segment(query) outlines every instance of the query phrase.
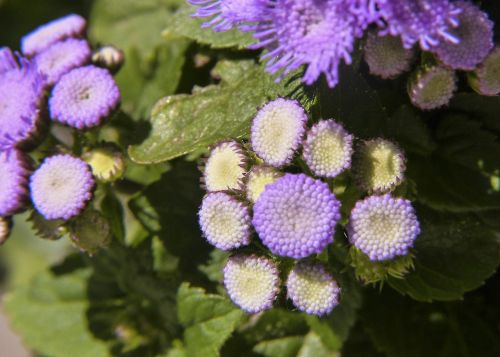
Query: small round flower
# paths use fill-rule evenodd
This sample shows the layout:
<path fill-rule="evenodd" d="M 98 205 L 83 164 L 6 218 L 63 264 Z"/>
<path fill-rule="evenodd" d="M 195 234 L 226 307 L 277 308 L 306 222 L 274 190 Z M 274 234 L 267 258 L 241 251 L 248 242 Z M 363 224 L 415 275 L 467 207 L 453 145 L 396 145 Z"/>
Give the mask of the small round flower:
<path fill-rule="evenodd" d="M 323 265 L 319 263 L 299 262 L 294 266 L 290 272 L 286 283 L 287 291 L 287 295 L 298 309 L 306 313 L 321 316 L 329 314 L 339 303 L 340 293 L 340 289 L 337 283 L 333 278 L 331 274 L 326 271 Z"/>
<path fill-rule="evenodd" d="M 91 173 L 90 168 L 85 161 L 66 154 L 61 154 L 47 158 L 43 163 L 33 174 L 30 179 L 30 185 L 31 197 L 35 207 L 39 213 L 49 220 L 60 219 L 67 220 L 79 214 L 86 206 L 88 202 L 92 197 L 95 183 Z"/>
<path fill-rule="evenodd" d="M 7 151 L 0 151 L 0 217 L 9 216 L 20 211 L 25 205 L 28 199 L 28 180 L 30 173 L 30 167 L 28 157 L 20 151 L 15 149 L 12 149 Z"/>
<path fill-rule="evenodd" d="M 123 51 L 115 47 L 110 45 L 106 45 L 98 49 L 92 56 L 92 61 L 95 65 L 106 68 L 112 73 L 116 73 L 120 69 L 123 64 L 125 60 L 125 56 Z"/>
<path fill-rule="evenodd" d="M 107 118 L 118 105 L 120 100 L 120 92 L 113 78 L 107 70 L 91 65 L 74 69 L 62 76 L 60 80 L 55 85 L 50 98 L 49 103 L 51 118 L 56 121 L 80 129 L 93 127 L 101 124 L 104 119 Z"/>
<path fill-rule="evenodd" d="M 1 47 L 0 50 L 0 75 L 8 71 L 15 69 L 17 69 L 19 65 L 18 62 L 17 56 L 12 52 L 10 48 L 6 47 Z"/>
<path fill-rule="evenodd" d="M 369 192 L 384 193 L 392 190 L 403 181 L 406 167 L 404 153 L 395 143 L 379 138 L 363 142 L 359 147 L 356 153 L 353 167 L 356 180 L 360 188 Z"/>
<path fill-rule="evenodd" d="M 493 47 L 493 29 L 494 23 L 489 19 L 487 14 L 483 12 L 475 5 L 469 1 L 458 1 L 453 4 L 458 7 L 462 12 L 458 15 L 459 26 L 451 31 L 454 36 L 460 40 L 459 43 L 455 43 L 443 42 L 432 48 L 432 52 L 436 54 L 440 61 L 454 69 L 472 70 L 485 59 L 488 54 Z"/>
<path fill-rule="evenodd" d="M 0 246 L 4 244 L 8 238 L 10 234 L 11 230 L 11 221 L 9 218 L 3 217 L 0 216 Z"/>
<path fill-rule="evenodd" d="M 410 249 L 420 232 L 420 226 L 413 207 L 408 200 L 401 198 L 394 198 L 387 194 L 380 196 L 370 196 L 363 200 L 357 202 L 351 213 L 348 228 L 348 234 L 350 242 L 368 256 L 372 261 L 379 261 L 391 259 L 408 254 Z"/>
<path fill-rule="evenodd" d="M 279 278 L 279 272 L 275 264 L 270 259 L 253 255 L 238 255 L 230 257 L 223 270 L 224 276 L 224 284 L 231 300 L 242 309 L 249 313 L 256 313 L 271 308 L 279 290 L 280 279 Z"/>
<path fill-rule="evenodd" d="M 333 242 L 333 238 L 335 226 L 340 217 L 340 203 L 330 190 L 327 184 L 302 174 L 287 174 L 268 185 L 255 204 L 254 209 L 253 225 L 263 243 L 270 249 L 273 254 L 299 259 L 314 253 L 320 253 L 329 243 Z"/>
<path fill-rule="evenodd" d="M 415 52 L 412 47 L 411 49 L 404 48 L 400 37 L 392 36 L 390 35 L 380 36 L 374 32 L 369 32 L 366 43 L 364 47 L 364 58 L 369 67 L 370 74 L 378 76 L 384 79 L 392 79 L 409 70 L 415 56 Z"/>
<path fill-rule="evenodd" d="M 21 46 L 23 54 L 27 56 L 32 56 L 40 52 L 56 42 L 69 37 L 80 37 L 84 35 L 86 28 L 86 22 L 84 18 L 75 14 L 70 14 L 45 24 L 26 35 L 21 40 Z"/>
<path fill-rule="evenodd" d="M 246 173 L 247 158 L 240 144 L 235 141 L 224 141 L 215 146 L 211 151 L 209 156 L 206 161 L 203 174 L 203 181 L 207 191 L 237 190 L 241 189 L 243 179 Z"/>
<path fill-rule="evenodd" d="M 14 147 L 19 147 L 24 145 L 32 139 L 39 133 L 43 119 L 41 113 L 43 112 L 45 93 L 43 84 L 43 78 L 32 65 L 25 60 L 21 60 L 19 67 L 5 72 L 0 77 L 0 150 L 5 150 Z"/>
<path fill-rule="evenodd" d="M 459 39 L 450 30 L 457 27 L 459 23 L 458 16 L 461 11 L 453 1 L 445 0 L 376 0 L 378 11 L 386 26 L 381 31 L 382 35 L 390 34 L 394 36 L 400 36 L 402 40 L 404 47 L 410 48 L 418 41 L 422 50 L 427 50 L 441 42 L 459 43 Z"/>
<path fill-rule="evenodd" d="M 90 165 L 94 177 L 103 182 L 112 182 L 122 177 L 125 170 L 125 158 L 119 149 L 111 145 L 108 145 L 99 147 L 87 152 L 83 155 L 83 159 Z"/>
<path fill-rule="evenodd" d="M 305 131 L 305 125 L 307 121 L 307 116 L 304 110 L 297 101 L 284 99 L 279 98 L 268 103 L 259 110 L 253 121 L 251 129 L 251 144 L 254 151 L 268 164 L 275 167 L 280 167 L 289 164 L 293 157 L 294 152 L 298 149 Z"/>
<path fill-rule="evenodd" d="M 69 38 L 63 41 L 57 42 L 35 56 L 33 60 L 40 73 L 46 77 L 46 84 L 50 86 L 56 83 L 61 77 L 63 75 L 72 69 L 84 65 L 90 60 L 91 52 L 90 46 L 86 40 Z"/>
<path fill-rule="evenodd" d="M 408 83 L 408 94 L 413 105 L 422 110 L 429 110 L 438 108 L 448 104 L 452 97 L 456 89 L 456 76 L 454 71 L 441 66 L 434 66 L 432 67 L 419 69 Z"/>
<path fill-rule="evenodd" d="M 312 126 L 309 131 L 303 145 L 303 158 L 311 170 L 316 176 L 332 178 L 338 175 L 350 167 L 353 148 L 353 136 L 346 131 L 343 126 L 337 123 L 333 120 L 323 120 Z"/>
<path fill-rule="evenodd" d="M 272 167 L 263 165 L 259 165 L 253 167 L 248 174 L 246 178 L 246 186 L 245 184 L 247 198 L 250 202 L 255 203 L 265 189 L 267 185 L 272 183 L 284 175 L 282 172 Z"/>
<path fill-rule="evenodd" d="M 223 192 L 214 192 L 206 195 L 203 200 L 199 213 L 199 220 L 202 232 L 209 243 L 222 250 L 229 250 L 250 244 L 251 222 L 250 213 L 248 207 L 231 196 Z"/>
<path fill-rule="evenodd" d="M 487 57 L 481 65 L 474 71 L 468 73 L 468 78 L 470 86 L 479 94 L 489 96 L 494 96 L 500 94 L 500 47 L 496 47 Z"/>

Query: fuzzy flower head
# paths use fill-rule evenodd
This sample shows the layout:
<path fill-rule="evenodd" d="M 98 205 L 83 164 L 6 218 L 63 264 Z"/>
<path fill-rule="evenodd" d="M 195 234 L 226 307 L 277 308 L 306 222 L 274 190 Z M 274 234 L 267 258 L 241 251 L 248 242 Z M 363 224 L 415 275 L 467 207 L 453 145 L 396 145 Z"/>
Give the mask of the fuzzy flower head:
<path fill-rule="evenodd" d="M 125 170 L 125 158 L 119 149 L 110 145 L 96 148 L 84 154 L 83 158 L 88 163 L 92 170 L 94 177 L 103 182 L 111 182 L 121 178 Z"/>
<path fill-rule="evenodd" d="M 79 67 L 85 64 L 90 60 L 91 52 L 90 46 L 86 40 L 69 38 L 63 41 L 55 43 L 35 56 L 33 60 L 38 69 L 46 78 L 46 85 L 54 85 L 60 78 L 64 74 L 74 68 Z"/>
<path fill-rule="evenodd" d="M 125 60 L 125 56 L 123 51 L 115 47 L 110 45 L 106 45 L 98 49 L 92 56 L 92 63 L 98 66 L 103 67 L 107 69 L 112 73 L 116 73 L 120 69 L 123 64 Z"/>
<path fill-rule="evenodd" d="M 28 158 L 22 152 L 15 149 L 5 151 L 0 151 L 0 171 L 1 175 L 0 184 L 0 217 L 9 216 L 20 211 L 24 206 L 28 197 L 28 179 L 30 172 Z"/>
<path fill-rule="evenodd" d="M 249 313 L 256 313 L 271 308 L 276 297 L 279 291 L 279 272 L 274 262 L 267 258 L 254 255 L 237 255 L 230 258 L 223 269 L 224 277 L 224 284 L 229 295 L 232 301 L 242 309 Z"/>
<path fill-rule="evenodd" d="M 241 189 L 246 172 L 247 158 L 240 144 L 235 141 L 224 141 L 214 147 L 206 161 L 203 176 L 203 180 L 207 191 L 236 190 Z"/>
<path fill-rule="evenodd" d="M 340 293 L 340 289 L 337 283 L 333 278 L 330 273 L 327 272 L 322 264 L 306 262 L 298 262 L 290 272 L 286 283 L 287 291 L 287 295 L 298 309 L 306 313 L 321 316 L 329 314 L 339 303 Z"/>
<path fill-rule="evenodd" d="M 254 204 L 268 185 L 274 182 L 284 174 L 282 172 L 270 166 L 261 165 L 259 166 L 254 166 L 248 174 L 246 178 L 246 186 L 245 184 L 247 199 Z"/>
<path fill-rule="evenodd" d="M 340 217 L 340 203 L 329 189 L 328 185 L 319 180 L 314 179 L 303 174 L 286 174 L 273 183 L 268 185 L 255 204 L 253 222 L 255 229 L 263 243 L 270 249 L 273 254 L 299 259 L 314 253 L 320 253 L 329 243 L 333 242 L 333 238 L 335 226 Z"/>
<path fill-rule="evenodd" d="M 442 42 L 458 43 L 461 40 L 452 33 L 451 29 L 457 27 L 459 23 L 458 16 L 461 11 L 453 1 L 445 0 L 377 0 L 378 11 L 386 26 L 381 32 L 382 36 L 388 34 L 401 37 L 404 47 L 411 48 L 417 41 L 423 50 L 428 50 Z"/>
<path fill-rule="evenodd" d="M 308 133 L 303 145 L 303 157 L 308 166 L 316 176 L 333 178 L 341 173 L 350 167 L 353 148 L 353 136 L 346 131 L 343 126 L 337 123 L 333 120 L 322 120 L 311 128 Z"/>
<path fill-rule="evenodd" d="M 206 195 L 203 200 L 199 213 L 199 221 L 203 234 L 209 243 L 222 250 L 226 251 L 250 244 L 251 222 L 250 213 L 248 207 L 231 196 L 223 192 L 214 192 Z"/>
<path fill-rule="evenodd" d="M 420 232 L 420 226 L 413 207 L 408 200 L 400 198 L 394 198 L 387 194 L 382 196 L 370 196 L 363 200 L 357 202 L 351 213 L 348 229 L 349 240 L 353 245 L 367 255 L 371 260 L 376 261 L 388 260 L 400 256 L 407 255 L 415 240 Z"/>
<path fill-rule="evenodd" d="M 496 47 L 474 72 L 470 72 L 468 76 L 469 83 L 475 91 L 482 95 L 492 96 L 500 94 L 500 47 Z"/>
<path fill-rule="evenodd" d="M 284 99 L 279 98 L 268 103 L 259 110 L 253 121 L 251 129 L 251 142 L 253 150 L 268 164 L 275 167 L 280 167 L 290 163 L 296 150 L 298 149 L 305 131 L 305 125 L 307 121 L 307 116 L 304 110 L 297 101 Z"/>
<path fill-rule="evenodd" d="M 384 79 L 392 79 L 409 70 L 415 54 L 413 48 L 408 49 L 404 48 L 400 37 L 388 35 L 384 36 L 380 36 L 373 32 L 369 32 L 364 49 L 364 58 L 369 67 L 370 74 L 378 76 Z"/>
<path fill-rule="evenodd" d="M 0 50 L 0 75 L 8 71 L 19 68 L 18 67 L 18 59 L 16 55 L 12 52 L 10 48 L 6 47 L 1 47 Z"/>
<path fill-rule="evenodd" d="M 432 51 L 436 54 L 440 61 L 454 69 L 472 70 L 484 60 L 494 45 L 493 40 L 493 29 L 494 23 L 489 19 L 487 14 L 483 12 L 475 5 L 468 1 L 458 1 L 453 4 L 458 7 L 462 12 L 458 15 L 459 26 L 451 31 L 455 37 L 459 38 L 460 42 L 456 43 L 443 42 L 432 48 Z"/>
<path fill-rule="evenodd" d="M 43 101 L 45 97 L 43 82 L 43 78 L 34 67 L 25 60 L 21 60 L 19 66 L 14 69 L 7 71 L 0 76 L 0 150 L 5 150 L 15 146 L 21 146 L 38 134 L 41 125 L 42 119 L 41 113 L 43 108 Z"/>
<path fill-rule="evenodd" d="M 431 67 L 419 69 L 413 76 L 408 83 L 408 94 L 413 105 L 422 110 L 432 110 L 446 105 L 449 103 L 455 92 L 457 87 L 456 85 L 457 79 L 454 71 L 441 66 L 435 66 Z"/>
<path fill-rule="evenodd" d="M 359 149 L 355 157 L 354 173 L 358 184 L 362 189 L 369 192 L 382 193 L 390 191 L 400 184 L 404 178 L 404 174 L 406 167 L 404 154 L 398 146 L 390 141 L 381 138 L 367 141 L 360 145 Z"/>
<path fill-rule="evenodd" d="M 88 165 L 82 160 L 66 154 L 61 154 L 47 158 L 31 177 L 30 184 L 31 197 L 34 205 L 38 212 L 48 220 L 61 219 L 67 220 L 79 214 L 86 206 L 88 202 L 92 197 L 95 183 Z"/>
<path fill-rule="evenodd" d="M 54 87 L 49 103 L 51 118 L 56 121 L 80 129 L 93 127 L 101 124 L 104 119 L 107 118 L 118 105 L 120 100 L 120 92 L 113 78 L 107 70 L 91 65 L 74 69 L 62 76 Z"/>
<path fill-rule="evenodd" d="M 255 32 L 253 37 L 259 41 L 250 48 L 266 48 L 270 51 L 263 55 L 262 59 L 268 60 L 267 69 L 270 73 L 282 72 L 280 77 L 304 65 L 308 66 L 302 80 L 309 85 L 316 81 L 321 74 L 325 75 L 328 85 L 333 88 L 338 82 L 338 68 L 342 59 L 347 65 L 352 62 L 351 55 L 356 37 L 360 37 L 364 29 L 367 25 L 366 16 L 362 16 L 359 8 L 353 10 L 355 1 L 327 0 L 282 0 L 262 8 L 258 25 L 243 26 L 242 30 Z"/>
<path fill-rule="evenodd" d="M 253 22 L 259 20 L 262 9 L 265 9 L 267 2 L 264 0 L 188 0 L 189 3 L 198 7 L 197 11 L 192 15 L 195 17 L 205 18 L 210 17 L 212 18 L 201 26 L 204 28 L 211 27 L 215 31 L 227 31 L 244 22 Z"/>
<path fill-rule="evenodd" d="M 75 14 L 71 14 L 55 20 L 54 20 L 39 27 L 25 36 L 21 40 L 21 46 L 23 54 L 30 57 L 42 51 L 60 40 L 71 37 L 80 37 L 85 34 L 86 26 L 86 22 L 84 18 Z"/>

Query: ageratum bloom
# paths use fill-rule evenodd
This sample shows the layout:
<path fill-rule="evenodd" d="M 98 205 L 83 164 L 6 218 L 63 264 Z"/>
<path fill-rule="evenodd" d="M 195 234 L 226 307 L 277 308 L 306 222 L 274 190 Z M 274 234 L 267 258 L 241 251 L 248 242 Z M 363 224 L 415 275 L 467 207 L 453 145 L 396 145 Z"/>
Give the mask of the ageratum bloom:
<path fill-rule="evenodd" d="M 237 255 L 230 258 L 223 269 L 224 277 L 224 284 L 231 300 L 242 309 L 249 313 L 256 313 L 271 308 L 279 290 L 280 279 L 279 278 L 279 272 L 274 262 L 267 258 L 254 255 Z"/>
<path fill-rule="evenodd" d="M 125 170 L 125 159 L 121 151 L 113 145 L 104 145 L 104 146 L 92 149 L 93 150 L 87 152 L 83 155 L 83 159 L 88 163 L 91 168 L 94 177 L 103 182 L 112 182 L 122 177 Z"/>
<path fill-rule="evenodd" d="M 90 168 L 85 161 L 66 154 L 61 154 L 47 158 L 43 163 L 33 174 L 30 179 L 30 185 L 31 197 L 34 205 L 38 212 L 44 216 L 47 220 L 60 219 L 67 220 L 79 214 L 86 206 L 88 202 L 92 197 L 95 184 Z"/>
<path fill-rule="evenodd" d="M 203 172 L 203 181 L 207 191 L 236 190 L 241 189 L 246 172 L 247 158 L 241 145 L 235 141 L 223 141 L 215 146 L 211 151 L 206 161 Z"/>
<path fill-rule="evenodd" d="M 263 243 L 275 254 L 300 259 L 314 253 L 320 253 L 329 243 L 333 242 L 333 238 L 335 226 L 340 217 L 340 203 L 330 190 L 327 184 L 302 174 L 286 174 L 273 183 L 268 185 L 255 204 L 253 222 L 255 229 Z"/>
<path fill-rule="evenodd" d="M 63 41 L 55 43 L 35 56 L 33 60 L 37 68 L 46 78 L 46 85 L 54 85 L 61 77 L 63 75 L 72 69 L 84 65 L 90 60 L 91 54 L 90 46 L 86 40 L 69 38 Z"/>
<path fill-rule="evenodd" d="M 0 47 L 0 75 L 10 70 L 16 69 L 19 66 L 18 61 L 16 54 L 13 53 L 10 48 L 6 47 L 2 47 L 1 49 Z"/>
<path fill-rule="evenodd" d="M 0 152 L 0 217 L 9 216 L 21 210 L 24 206 L 28 197 L 28 179 L 30 172 L 30 167 L 28 157 L 20 151 L 15 149 Z"/>
<path fill-rule="evenodd" d="M 62 76 L 53 89 L 52 94 L 49 100 L 50 114 L 52 119 L 61 123 L 80 129 L 93 127 L 101 124 L 104 119 L 107 118 L 118 105 L 120 100 L 120 93 L 118 87 L 109 72 L 105 69 L 91 65 L 74 69 Z"/>
<path fill-rule="evenodd" d="M 242 26 L 241 30 L 254 32 L 253 36 L 258 42 L 249 47 L 253 49 L 267 48 L 268 52 L 263 54 L 262 59 L 267 61 L 267 71 L 271 73 L 281 72 L 280 77 L 304 65 L 307 66 L 303 79 L 306 84 L 312 84 L 321 74 L 325 75 L 328 85 L 333 88 L 338 82 L 338 68 L 342 59 L 347 65 L 352 62 L 351 54 L 356 38 L 361 37 L 370 20 L 371 12 L 367 1 L 343 0 L 283 0 L 265 4 L 257 19 L 258 23 Z"/>
<path fill-rule="evenodd" d="M 496 47 L 487 57 L 475 71 L 468 74 L 469 83 L 475 91 L 482 95 L 492 96 L 500 94 L 500 47 Z"/>
<path fill-rule="evenodd" d="M 21 40 L 21 48 L 23 54 L 29 57 L 33 56 L 47 48 L 53 44 L 63 39 L 70 37 L 80 37 L 85 34 L 86 26 L 86 22 L 84 18 L 75 14 L 71 14 L 55 20 L 54 20 L 39 27 L 25 36 Z"/>
<path fill-rule="evenodd" d="M 209 243 L 222 250 L 229 250 L 250 244 L 251 222 L 250 213 L 248 207 L 231 196 L 223 192 L 214 192 L 206 195 L 203 200 L 199 213 L 199 221 L 203 234 Z"/>
<path fill-rule="evenodd" d="M 20 59 L 20 64 L 13 69 L 7 71 L 0 76 L 0 150 L 5 150 L 15 146 L 21 146 L 38 134 L 43 119 L 41 115 L 45 96 L 43 82 L 43 78 L 38 72 L 35 67 L 23 59 Z"/>
<path fill-rule="evenodd" d="M 480 63 L 484 60 L 494 45 L 493 40 L 493 29 L 494 23 L 489 19 L 487 14 L 478 7 L 469 1 L 458 1 L 453 4 L 458 7 L 462 12 L 458 15 L 459 26 L 451 31 L 455 37 L 460 39 L 460 43 L 455 43 L 443 42 L 432 48 L 432 51 L 436 54 L 440 61 L 454 69 L 472 70 Z"/>
<path fill-rule="evenodd" d="M 430 110 L 438 108 L 448 104 L 453 96 L 457 88 L 457 78 L 454 71 L 443 66 L 437 65 L 417 70 L 409 82 L 407 90 L 410 99 L 413 105 L 423 110 Z"/>
<path fill-rule="evenodd" d="M 455 36 L 451 30 L 459 25 L 458 16 L 462 10 L 452 1 L 446 0 L 376 0 L 379 14 L 385 26 L 381 31 L 381 35 L 385 35 L 390 34 L 394 36 L 400 36 L 405 47 L 410 49 L 417 41 L 423 50 L 428 50 L 442 42 L 458 43 L 461 40 Z"/>
<path fill-rule="evenodd" d="M 420 226 L 413 207 L 408 200 L 401 198 L 394 198 L 387 194 L 382 196 L 370 196 L 363 200 L 357 202 L 351 213 L 348 228 L 348 234 L 350 242 L 368 256 L 370 260 L 377 261 L 392 259 L 398 256 L 403 256 L 409 253 L 409 249 L 413 246 L 414 241 L 420 233 Z"/>
<path fill-rule="evenodd" d="M 297 101 L 279 98 L 268 103 L 259 110 L 252 123 L 250 140 L 253 150 L 268 164 L 275 167 L 281 167 L 290 163 L 296 150 L 299 148 L 305 131 L 305 125 L 307 121 L 307 116 L 304 110 Z"/>
<path fill-rule="evenodd" d="M 282 172 L 272 167 L 263 165 L 259 165 L 253 167 L 248 174 L 246 178 L 246 191 L 247 199 L 254 204 L 268 185 L 276 181 L 279 177 L 284 176 Z"/>
<path fill-rule="evenodd" d="M 346 131 L 343 126 L 337 123 L 333 120 L 322 120 L 313 126 L 309 131 L 303 145 L 303 158 L 311 170 L 316 176 L 333 178 L 341 173 L 345 170 L 350 167 L 353 148 L 353 136 Z"/>
<path fill-rule="evenodd" d="M 286 283 L 287 291 L 287 295 L 298 309 L 308 314 L 312 314 L 322 316 L 330 313 L 339 303 L 340 293 L 340 289 L 337 283 L 333 278 L 331 274 L 326 271 L 323 265 L 319 263 L 298 262 L 290 272 Z"/>

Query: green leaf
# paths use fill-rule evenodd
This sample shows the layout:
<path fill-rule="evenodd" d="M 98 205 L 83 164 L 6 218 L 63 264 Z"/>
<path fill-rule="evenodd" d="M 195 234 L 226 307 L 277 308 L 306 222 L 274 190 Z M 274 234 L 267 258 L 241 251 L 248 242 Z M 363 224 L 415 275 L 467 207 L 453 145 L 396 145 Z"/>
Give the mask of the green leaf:
<path fill-rule="evenodd" d="M 479 121 L 484 124 L 486 128 L 500 132 L 500 122 L 498 119 L 498 113 L 500 109 L 500 97 L 496 96 L 484 96 L 474 93 L 459 93 L 454 96 L 450 104 L 450 109 L 459 111 L 468 114 L 474 119 Z"/>
<path fill-rule="evenodd" d="M 267 357 L 296 357 L 300 350 L 304 341 L 304 336 L 289 336 L 285 337 L 261 342 L 254 347 L 254 351 Z"/>
<path fill-rule="evenodd" d="M 208 146 L 220 140 L 230 138 L 236 138 L 248 135 L 251 121 L 256 112 L 257 108 L 269 100 L 277 97 L 290 95 L 297 90 L 297 81 L 284 80 L 279 84 L 274 83 L 273 77 L 264 72 L 262 68 L 251 61 L 242 60 L 240 61 L 220 61 L 215 70 L 221 77 L 222 81 L 220 85 L 213 85 L 196 90 L 192 95 L 177 95 L 164 98 L 157 103 L 152 112 L 151 122 L 152 126 L 150 135 L 142 144 L 129 147 L 129 153 L 132 159 L 139 163 L 155 163 L 168 160 Z"/>
<path fill-rule="evenodd" d="M 205 29 L 201 28 L 202 23 L 209 21 L 209 18 L 197 19 L 190 16 L 196 11 L 196 7 L 185 3 L 180 6 L 178 10 L 170 16 L 170 20 L 163 32 L 163 36 L 168 39 L 179 37 L 185 37 L 195 41 L 201 44 L 208 45 L 214 48 L 221 48 L 236 47 L 241 49 L 246 47 L 254 41 L 249 33 L 244 33 L 234 29 L 223 32 L 214 32 L 211 28 Z"/>
<path fill-rule="evenodd" d="M 488 277 L 494 273 L 500 263 L 500 242 L 493 232 L 488 229 L 473 214 L 453 214 L 434 211 L 419 205 L 417 211 L 422 231 L 415 243 L 415 270 L 402 279 L 389 278 L 389 284 L 402 293 L 410 295 L 412 298 L 423 301 L 460 299 L 466 291 L 470 291 L 480 286 Z"/>
<path fill-rule="evenodd" d="M 178 317 L 181 324 L 185 327 L 184 336 L 187 356 L 219 356 L 219 351 L 223 344 L 231 335 L 241 321 L 245 314 L 233 305 L 230 301 L 223 297 L 218 295 L 206 294 L 203 289 L 191 287 L 187 283 L 183 283 L 179 288 L 177 297 L 178 309 Z"/>

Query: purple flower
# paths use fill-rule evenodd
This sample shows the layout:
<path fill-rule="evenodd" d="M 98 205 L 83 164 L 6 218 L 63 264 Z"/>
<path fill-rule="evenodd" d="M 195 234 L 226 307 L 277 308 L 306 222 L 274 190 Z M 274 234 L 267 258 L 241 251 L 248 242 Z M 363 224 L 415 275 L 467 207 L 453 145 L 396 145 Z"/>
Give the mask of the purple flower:
<path fill-rule="evenodd" d="M 38 72 L 33 65 L 21 58 L 17 67 L 7 71 L 0 76 L 0 150 L 5 150 L 15 146 L 21 146 L 38 134 L 42 120 L 43 101 L 45 97 L 43 82 L 43 78 Z"/>
<path fill-rule="evenodd" d="M 262 10 L 266 8 L 267 0 L 188 0 L 189 3 L 199 7 L 193 15 L 195 17 L 202 17 L 200 18 L 213 17 L 202 25 L 203 28 L 212 27 L 214 31 L 226 31 L 231 29 L 237 25 L 246 22 L 259 21 Z"/>
<path fill-rule="evenodd" d="M 0 151 L 0 171 L 1 175 L 0 194 L 0 217 L 9 216 L 20 211 L 24 206 L 28 198 L 28 179 L 30 172 L 30 167 L 28 157 L 20 151 L 15 149 L 5 151 Z"/>
<path fill-rule="evenodd" d="M 316 176 L 333 178 L 350 167 L 353 150 L 353 136 L 346 131 L 343 126 L 330 119 L 331 120 L 323 120 L 314 125 L 309 131 L 303 145 L 303 158 L 311 170 Z"/>
<path fill-rule="evenodd" d="M 60 122 L 79 129 L 88 128 L 99 125 L 118 106 L 120 99 L 120 92 L 113 78 L 107 70 L 91 65 L 74 69 L 62 76 L 60 80 L 55 85 L 50 98 L 49 103 L 51 118 L 56 121 Z"/>
<path fill-rule="evenodd" d="M 441 65 L 434 66 L 418 69 L 409 82 L 407 88 L 410 99 L 413 105 L 423 110 L 430 110 L 438 108 L 448 104 L 457 88 L 457 78 L 454 71 Z"/>
<path fill-rule="evenodd" d="M 2 47 L 1 49 L 0 47 L 0 75 L 8 71 L 19 68 L 18 58 L 17 58 L 16 54 L 13 53 L 10 48 L 6 47 Z"/>
<path fill-rule="evenodd" d="M 39 27 L 25 36 L 21 40 L 21 46 L 23 54 L 30 57 L 35 55 L 56 42 L 69 37 L 80 37 L 84 35 L 86 28 L 86 22 L 84 18 L 75 14 L 71 14 L 55 20 L 54 20 Z"/>
<path fill-rule="evenodd" d="M 248 207 L 228 194 L 223 192 L 214 192 L 206 195 L 203 200 L 199 213 L 199 221 L 203 234 L 209 243 L 222 250 L 229 250 L 250 244 L 251 221 L 250 214 Z"/>
<path fill-rule="evenodd" d="M 253 222 L 255 229 L 263 243 L 275 254 L 300 259 L 314 253 L 320 253 L 329 243 L 333 242 L 333 238 L 335 226 L 340 217 L 340 204 L 334 194 L 330 192 L 328 185 L 319 180 L 314 179 L 303 174 L 287 174 L 267 186 L 254 205 L 254 213 Z"/>
<path fill-rule="evenodd" d="M 330 313 L 334 307 L 339 304 L 340 293 L 340 289 L 337 283 L 329 273 L 325 269 L 323 265 L 319 263 L 299 262 L 294 266 L 290 272 L 286 283 L 287 291 L 287 295 L 298 309 L 308 314 L 312 314 L 322 316 Z"/>
<path fill-rule="evenodd" d="M 493 29 L 494 23 L 489 19 L 487 14 L 483 12 L 475 5 L 468 1 L 458 1 L 453 4 L 462 11 L 458 16 L 459 26 L 450 32 L 461 41 L 457 43 L 442 42 L 431 49 L 437 56 L 441 62 L 455 69 L 472 70 L 480 63 L 484 60 L 494 45 L 493 40 Z"/>
<path fill-rule="evenodd" d="M 223 269 L 224 277 L 224 284 L 231 300 L 242 309 L 250 313 L 256 313 L 271 308 L 279 290 L 280 279 L 279 278 L 279 272 L 275 264 L 270 259 L 253 255 L 237 255 L 230 258 Z"/>
<path fill-rule="evenodd" d="M 289 164 L 293 157 L 294 152 L 299 148 L 305 131 L 305 125 L 307 121 L 307 116 L 304 110 L 297 101 L 279 98 L 266 104 L 259 110 L 252 123 L 250 140 L 253 150 L 268 164 L 275 167 L 280 167 Z"/>
<path fill-rule="evenodd" d="M 494 96 L 500 94 L 500 47 L 495 47 L 490 53 L 484 61 L 474 72 L 469 72 L 468 77 L 469 83 L 473 89 L 481 95 Z"/>
<path fill-rule="evenodd" d="M 378 11 L 385 24 L 385 28 L 382 29 L 381 34 L 384 35 L 390 34 L 394 36 L 401 36 L 403 44 L 406 48 L 410 48 L 418 41 L 423 50 L 427 50 L 443 41 L 453 43 L 458 43 L 459 39 L 452 33 L 451 29 L 458 26 L 459 23 L 458 16 L 460 12 L 460 8 L 456 6 L 454 2 L 447 0 L 377 0 Z"/>
<path fill-rule="evenodd" d="M 30 185 L 31 197 L 34 205 L 38 212 L 44 216 L 47 220 L 62 219 L 67 220 L 81 213 L 93 195 L 93 190 L 95 183 L 91 173 L 90 167 L 82 160 L 66 154 L 61 154 L 47 158 L 43 163 L 33 174 L 30 179 Z"/>
<path fill-rule="evenodd" d="M 408 200 L 401 198 L 394 198 L 387 194 L 380 196 L 370 196 L 362 200 L 357 202 L 351 213 L 348 228 L 348 234 L 350 242 L 364 253 L 373 261 L 379 261 L 392 259 L 398 256 L 403 256 L 409 253 L 409 249 L 413 246 L 414 241 L 420 232 L 420 226 L 413 207 Z"/>
<path fill-rule="evenodd" d="M 46 84 L 51 85 L 55 84 L 60 79 L 62 75 L 74 68 L 79 67 L 85 64 L 90 60 L 91 54 L 91 50 L 87 41 L 85 40 L 69 38 L 63 41 L 55 43 L 35 56 L 33 60 L 38 69 L 46 78 Z"/>
<path fill-rule="evenodd" d="M 253 37 L 259 41 L 250 47 L 254 49 L 263 48 L 270 50 L 262 56 L 262 60 L 267 60 L 267 72 L 274 73 L 281 71 L 280 77 L 298 68 L 303 65 L 307 66 L 303 79 L 305 83 L 311 85 L 323 72 L 330 87 L 334 87 L 338 81 L 338 67 L 342 59 L 347 65 L 352 62 L 351 55 L 354 45 L 355 39 L 362 36 L 363 31 L 371 20 L 371 12 L 368 1 L 344 0 L 280 0 L 264 5 L 257 19 L 259 23 L 240 27 L 245 31 L 254 31 Z"/>
<path fill-rule="evenodd" d="M 218 144 L 212 149 L 208 158 L 207 158 L 203 172 L 203 181 L 207 191 L 238 190 L 242 188 L 243 182 L 247 169 L 247 158 L 241 145 L 235 141 L 223 141 Z"/>

